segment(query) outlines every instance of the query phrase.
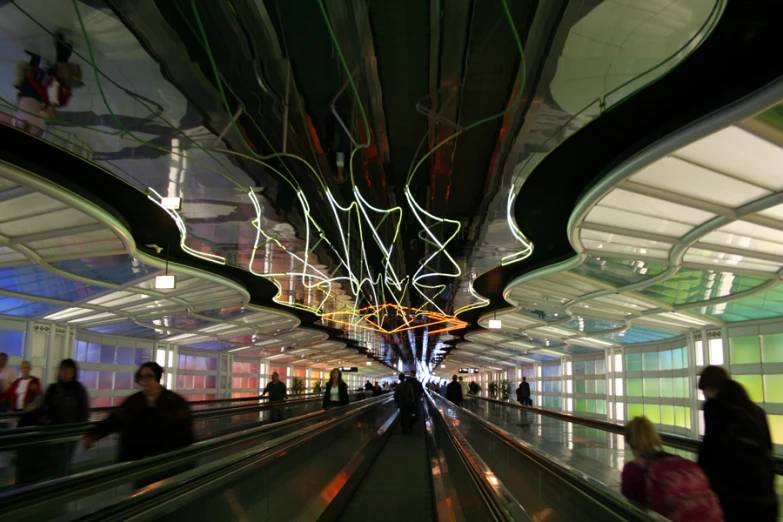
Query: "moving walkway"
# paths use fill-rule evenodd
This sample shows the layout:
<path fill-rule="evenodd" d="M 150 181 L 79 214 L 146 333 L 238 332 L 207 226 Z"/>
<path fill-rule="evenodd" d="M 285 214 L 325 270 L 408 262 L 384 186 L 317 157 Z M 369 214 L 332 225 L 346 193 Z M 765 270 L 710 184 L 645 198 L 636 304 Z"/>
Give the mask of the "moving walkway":
<path fill-rule="evenodd" d="M 262 426 L 271 422 L 274 409 L 285 418 L 298 417 L 321 409 L 322 394 L 309 394 L 281 403 L 271 403 L 264 397 L 191 402 L 195 440 L 203 440 L 254 427 Z M 15 487 L 15 455 L 22 451 L 47 451 L 58 445 L 75 443 L 83 438 L 87 432 L 98 420 L 88 422 L 59 425 L 35 426 L 0 430 L 0 457 L 4 463 L 0 472 L 0 491 Z M 99 442 L 93 449 L 86 451 L 77 445 L 73 458 L 69 464 L 68 474 L 89 470 L 113 462 L 117 453 L 117 436 L 111 436 Z M 91 418 L 103 419 L 113 408 L 91 409 Z M 349 398 L 353 401 L 365 398 L 363 393 L 351 393 Z M 3 420 L 10 420 L 10 415 Z"/>
<path fill-rule="evenodd" d="M 655 520 L 624 501 L 620 495 L 590 483 L 576 473 L 538 455 L 471 412 L 452 405 L 440 397 L 426 394 L 413 435 L 399 433 L 399 414 L 389 394 L 272 425 L 249 429 L 200 442 L 186 449 L 129 463 L 118 464 L 0 494 L 4 520 L 234 520 L 384 520 L 401 519 L 450 521 L 477 520 Z"/>

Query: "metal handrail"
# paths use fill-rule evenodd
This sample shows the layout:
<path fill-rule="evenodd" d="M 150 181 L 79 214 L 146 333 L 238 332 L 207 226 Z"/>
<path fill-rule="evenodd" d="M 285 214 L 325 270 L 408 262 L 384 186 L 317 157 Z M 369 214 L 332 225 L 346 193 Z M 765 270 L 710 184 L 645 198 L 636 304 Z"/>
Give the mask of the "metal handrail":
<path fill-rule="evenodd" d="M 3 507 L 4 518 L 15 510 L 34 507 L 42 502 L 58 504 L 75 495 L 80 497 L 90 494 L 94 489 L 107 487 L 152 475 L 162 473 L 190 463 L 195 459 L 201 458 L 220 451 L 225 451 L 227 447 L 254 439 L 265 434 L 272 433 L 316 419 L 334 414 L 335 410 L 322 410 L 272 424 L 266 425 L 208 439 L 178 450 L 134 461 L 119 463 L 61 478 L 46 481 L 15 489 L 5 493 L 0 493 L 0 503 Z M 390 400 L 390 396 L 386 395 L 353 403 L 345 407 L 346 413 L 337 418 L 342 418 L 354 412 L 361 411 L 384 400 Z M 261 445 L 262 450 L 281 438 Z M 319 426 L 332 423 L 332 419 L 314 425 Z M 310 428 L 303 428 L 294 433 L 302 432 Z M 284 435 L 282 439 L 287 439 L 290 435 Z M 230 457 L 223 457 L 218 462 Z M 259 451 L 257 448 L 248 451 Z"/>
<path fill-rule="evenodd" d="M 483 400 L 491 403 L 504 405 L 512 408 L 531 412 L 537 414 L 554 418 L 568 422 L 623 435 L 625 428 L 623 425 L 601 420 L 587 418 L 565 413 L 557 412 L 529 406 L 523 406 L 509 401 L 505 401 L 474 395 L 468 395 L 468 398 L 474 398 Z M 701 448 L 701 442 L 697 440 L 683 436 L 666 433 L 659 433 L 661 439 L 665 446 L 683 450 L 698 454 Z M 775 473 L 778 475 L 783 475 L 783 457 L 773 456 Z"/>
<path fill-rule="evenodd" d="M 101 421 L 90 421 L 90 422 L 18 428 L 0 431 L 0 451 L 7 451 L 26 446 L 43 443 L 48 444 L 65 442 L 78 439 L 84 436 L 86 432 Z M 231 407 L 203 409 L 192 412 L 193 421 L 200 421 L 227 416 L 241 415 L 281 407 L 321 401 L 320 397 L 315 398 L 290 400 L 284 402 L 268 403 L 253 405 L 243 405 Z"/>
<path fill-rule="evenodd" d="M 667 520 L 653 513 L 647 513 L 630 504 L 607 487 L 601 487 L 585 480 L 586 475 L 552 459 L 522 443 L 512 436 L 468 409 L 461 408 L 459 412 L 466 415 L 476 422 L 487 431 L 552 475 L 563 481 L 567 485 L 579 490 L 584 495 L 623 516 L 625 520 L 643 522 Z"/>
<path fill-rule="evenodd" d="M 204 495 L 201 487 L 210 484 L 214 486 L 216 482 L 229 480 L 236 475 L 278 457 L 302 442 L 315 437 L 363 413 L 369 409 L 390 401 L 391 397 L 387 395 L 366 400 L 361 407 L 349 409 L 340 415 L 311 426 L 306 427 L 267 442 L 261 446 L 239 452 L 163 480 L 120 499 L 80 512 L 79 519 L 85 521 L 93 520 L 102 522 L 111 520 L 124 521 L 143 514 L 147 518 L 156 508 L 169 509 L 164 503 L 172 501 L 185 502 L 195 495 Z M 148 461 L 155 457 L 138 462 Z"/>
<path fill-rule="evenodd" d="M 428 403 L 439 414 L 437 418 L 445 428 L 445 432 L 451 441 L 488 508 L 492 513 L 495 520 L 518 521 L 532 521 L 533 519 L 499 480 L 493 479 L 495 475 L 458 429 L 448 422 L 444 411 L 440 409 L 428 391 L 424 393 Z"/>
<path fill-rule="evenodd" d="M 260 396 L 228 399 L 219 399 L 196 401 L 187 401 L 189 406 L 191 407 L 207 404 L 216 404 L 244 402 L 263 401 L 269 401 L 267 396 Z M 120 406 L 114 406 L 110 407 L 104 407 L 90 408 L 87 415 L 105 414 L 109 413 Z M 13 412 L 9 413 L 4 413 L 0 414 L 0 422 L 12 422 L 19 419 L 22 414 L 18 412 Z M 317 393 L 309 392 L 297 395 L 294 397 L 323 396 L 323 392 Z M 351 393 L 360 393 L 358 392 L 348 392 Z"/>

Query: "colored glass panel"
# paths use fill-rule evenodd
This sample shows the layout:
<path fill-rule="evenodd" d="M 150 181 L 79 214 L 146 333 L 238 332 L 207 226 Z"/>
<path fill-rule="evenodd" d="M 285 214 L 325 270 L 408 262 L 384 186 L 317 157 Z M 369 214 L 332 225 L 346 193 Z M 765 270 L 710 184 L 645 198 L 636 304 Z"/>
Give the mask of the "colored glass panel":
<path fill-rule="evenodd" d="M 763 363 L 772 363 L 783 362 L 783 334 L 762 335 L 762 345 Z"/>
<path fill-rule="evenodd" d="M 645 372 L 650 371 L 658 371 L 658 352 L 644 352 L 643 355 L 643 369 Z"/>
<path fill-rule="evenodd" d="M 642 294 L 659 301 L 674 305 L 693 303 L 726 296 L 749 290 L 765 283 L 769 280 L 763 277 L 745 275 L 707 270 L 691 269 L 682 269 L 675 274 L 662 282 L 637 290 Z"/>
<path fill-rule="evenodd" d="M 659 382 L 659 378 L 644 378 L 644 395 L 647 397 L 660 397 Z"/>
<path fill-rule="evenodd" d="M 752 401 L 760 403 L 764 401 L 764 393 L 761 375 L 733 375 L 733 379 L 743 385 L 748 393 Z"/>
<path fill-rule="evenodd" d="M 661 410 L 659 404 L 644 404 L 644 414 L 652 423 L 657 424 L 661 424 Z"/>
<path fill-rule="evenodd" d="M 661 405 L 661 423 L 665 425 L 671 425 L 671 426 L 675 425 L 675 419 L 674 406 L 670 405 Z"/>
<path fill-rule="evenodd" d="M 783 404 L 783 375 L 779 374 L 775 374 L 773 375 L 764 375 L 765 393 L 765 401 L 769 403 L 778 403 Z"/>
<path fill-rule="evenodd" d="M 643 380 L 640 378 L 631 378 L 626 380 L 627 387 L 626 391 L 628 396 L 639 397 L 644 396 L 643 385 Z"/>
<path fill-rule="evenodd" d="M 628 420 L 632 420 L 634 417 L 644 416 L 644 406 L 645 405 L 641 404 L 627 403 L 628 413 Z"/>
<path fill-rule="evenodd" d="M 634 354 L 626 354 L 626 371 L 631 372 L 635 372 L 642 371 L 642 354 L 636 353 Z"/>
<path fill-rule="evenodd" d="M 759 335 L 754 336 L 731 338 L 729 341 L 731 364 L 755 364 L 761 362 L 761 345 Z"/>

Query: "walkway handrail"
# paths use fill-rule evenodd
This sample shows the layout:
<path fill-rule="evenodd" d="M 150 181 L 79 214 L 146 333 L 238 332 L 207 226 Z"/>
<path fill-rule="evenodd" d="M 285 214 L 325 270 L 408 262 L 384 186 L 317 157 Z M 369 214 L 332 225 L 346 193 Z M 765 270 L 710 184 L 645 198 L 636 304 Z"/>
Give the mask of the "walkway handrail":
<path fill-rule="evenodd" d="M 97 488 L 103 488 L 175 469 L 216 452 L 225 451 L 228 446 L 252 440 L 257 437 L 309 422 L 314 419 L 325 418 L 334 414 L 336 410 L 322 410 L 279 422 L 220 436 L 197 442 L 190 446 L 166 453 L 133 461 L 119 463 L 61 478 L 46 481 L 19 488 L 0 494 L 0 503 L 3 507 L 4 517 L 11 514 L 15 511 L 35 508 L 43 502 L 50 504 L 61 504 L 75 495 L 81 497 L 89 494 Z M 387 394 L 379 397 L 353 403 L 341 410 L 346 412 L 336 418 L 343 419 L 356 412 L 362 411 L 385 400 L 391 400 Z M 288 440 L 293 436 L 321 426 L 332 425 L 336 419 L 328 419 L 321 422 L 263 444 L 249 451 L 260 451 L 282 440 Z M 220 463 L 227 458 L 233 458 L 236 454 L 216 460 Z M 243 451 L 238 454 L 248 453 Z"/>
<path fill-rule="evenodd" d="M 579 490 L 588 497 L 622 515 L 625 520 L 643 522 L 667 520 L 653 513 L 647 513 L 637 508 L 619 496 L 607 487 L 605 488 L 585 480 L 586 475 L 552 459 L 531 447 L 521 442 L 509 434 L 470 410 L 461 407 L 460 412 L 468 416 L 491 434 L 498 438 L 533 462 L 541 468 L 563 480 L 566 484 Z M 490 401 L 507 404 L 501 401 L 486 399 Z"/>
<path fill-rule="evenodd" d="M 185 496 L 204 495 L 203 486 L 217 480 L 224 481 L 269 458 L 275 458 L 295 445 L 319 435 L 373 408 L 391 400 L 389 394 L 365 400 L 359 408 L 349 406 L 341 409 L 340 415 L 306 427 L 267 442 L 258 447 L 243 450 L 163 480 L 127 496 L 83 511 L 79 513 L 79 520 L 108 521 L 112 520 L 123 521 L 141 514 L 148 515 L 157 508 L 166 509 L 165 502 L 175 500 L 181 501 Z M 137 469 L 149 470 L 157 457 L 151 457 L 130 464 L 138 464 Z M 328 415 L 327 410 L 316 415 Z M 131 478 L 127 473 L 124 477 L 126 481 Z M 0 504 L 4 501 L 0 495 Z"/>
<path fill-rule="evenodd" d="M 444 412 L 437 405 L 429 392 L 425 392 L 427 403 L 434 411 L 438 413 L 437 417 L 445 432 L 452 443 L 487 507 L 493 515 L 495 520 L 506 521 L 534 521 L 532 518 L 500 481 L 489 479 L 495 475 L 459 430 L 449 423 Z"/>
<path fill-rule="evenodd" d="M 500 404 L 524 411 L 528 411 L 537 414 L 554 418 L 568 422 L 585 426 L 601 430 L 620 434 L 624 434 L 624 426 L 620 424 L 594 419 L 528 406 L 524 406 L 510 401 L 506 401 L 484 397 L 476 395 L 468 395 L 468 398 L 480 399 L 495 404 Z M 698 454 L 701 447 L 701 441 L 678 435 L 666 433 L 659 433 L 664 445 Z M 783 458 L 778 456 L 773 456 L 775 473 L 779 475 L 783 475 Z"/>
<path fill-rule="evenodd" d="M 90 428 L 102 421 L 91 421 L 87 422 L 55 425 L 34 426 L 4 430 L 0 431 L 0 451 L 7 451 L 30 445 L 44 443 L 48 444 L 65 442 L 83 437 Z M 320 401 L 321 397 L 312 397 L 273 403 L 269 402 L 253 405 L 245 405 L 199 410 L 192 412 L 193 421 L 201 421 L 228 416 L 241 415 L 272 409 Z"/>

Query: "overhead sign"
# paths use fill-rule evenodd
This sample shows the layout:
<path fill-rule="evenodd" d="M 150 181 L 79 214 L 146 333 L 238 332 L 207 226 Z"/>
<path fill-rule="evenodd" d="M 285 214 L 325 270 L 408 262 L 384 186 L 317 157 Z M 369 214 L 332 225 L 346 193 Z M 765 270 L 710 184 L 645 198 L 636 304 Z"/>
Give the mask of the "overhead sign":
<path fill-rule="evenodd" d="M 339 367 L 340 371 L 344 373 L 353 373 L 358 372 L 358 367 Z"/>
<path fill-rule="evenodd" d="M 459 374 L 475 374 L 479 373 L 479 372 L 478 368 L 459 368 L 458 371 Z"/>

